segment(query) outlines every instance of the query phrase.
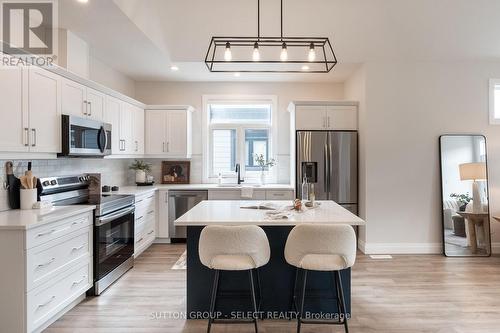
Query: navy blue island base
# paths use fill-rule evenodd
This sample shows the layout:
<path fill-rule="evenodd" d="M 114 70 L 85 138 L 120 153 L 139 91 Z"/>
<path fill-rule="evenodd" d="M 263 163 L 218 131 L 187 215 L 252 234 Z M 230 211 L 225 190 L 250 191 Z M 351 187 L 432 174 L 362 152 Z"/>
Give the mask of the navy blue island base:
<path fill-rule="evenodd" d="M 297 312 L 292 306 L 292 291 L 296 274 L 296 269 L 285 261 L 284 250 L 287 237 L 293 226 L 262 226 L 270 242 L 271 254 L 269 263 L 259 269 L 262 299 L 259 314 L 262 318 L 279 319 L 286 319 L 295 318 Z M 204 226 L 187 226 L 187 318 L 192 319 L 198 319 L 205 318 L 209 312 L 209 306 L 214 275 L 214 271 L 207 268 L 200 261 L 198 251 L 198 244 L 201 231 Z M 248 272 L 223 272 L 220 277 L 219 292 L 216 308 L 216 312 L 221 313 L 223 318 L 232 318 L 248 312 L 252 310 L 249 286 Z M 335 290 L 332 272 L 315 272 L 309 271 L 307 278 L 306 300 L 304 310 L 309 319 L 323 319 L 334 318 L 339 312 L 335 298 Z M 351 314 L 351 299 L 350 295 L 351 277 L 351 269 L 341 270 L 341 276 L 347 312 Z M 301 285 L 300 274 L 297 291 Z"/>

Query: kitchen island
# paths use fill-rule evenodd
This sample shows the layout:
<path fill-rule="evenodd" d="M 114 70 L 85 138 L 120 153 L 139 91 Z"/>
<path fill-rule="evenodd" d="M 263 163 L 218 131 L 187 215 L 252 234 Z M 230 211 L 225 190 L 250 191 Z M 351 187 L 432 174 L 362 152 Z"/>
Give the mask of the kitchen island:
<path fill-rule="evenodd" d="M 332 201 L 319 201 L 319 207 L 298 212 L 291 212 L 288 218 L 275 220 L 268 217 L 269 210 L 240 208 L 262 204 L 283 207 L 291 205 L 291 201 L 267 201 L 262 203 L 254 201 L 216 201 L 208 200 L 200 203 L 175 221 L 176 226 L 187 226 L 187 317 L 193 319 L 202 317 L 208 313 L 214 272 L 201 264 L 198 252 L 198 244 L 201 231 L 206 225 L 258 225 L 263 228 L 269 240 L 271 251 L 270 262 L 259 269 L 262 298 L 260 309 L 262 316 L 268 318 L 280 318 L 293 317 L 295 310 L 292 306 L 292 292 L 296 269 L 285 262 L 284 249 L 287 237 L 293 226 L 303 223 L 366 225 L 364 221 L 339 205 Z M 222 298 L 218 301 L 216 310 L 229 318 L 235 311 L 250 311 L 250 298 L 248 288 L 248 277 L 246 272 L 222 272 L 221 277 L 221 293 L 228 295 L 229 299 Z M 308 277 L 307 294 L 313 297 L 306 299 L 305 312 L 325 315 L 338 313 L 336 302 L 331 298 L 334 293 L 330 272 L 311 272 Z M 341 271 L 347 311 L 350 314 L 350 269 Z"/>

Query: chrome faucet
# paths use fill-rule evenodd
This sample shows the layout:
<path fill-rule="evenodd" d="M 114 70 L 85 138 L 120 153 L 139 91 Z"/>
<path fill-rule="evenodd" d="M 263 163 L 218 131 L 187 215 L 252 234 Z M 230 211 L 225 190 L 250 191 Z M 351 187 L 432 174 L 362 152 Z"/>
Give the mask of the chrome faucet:
<path fill-rule="evenodd" d="M 235 167 L 235 171 L 237 174 L 237 184 L 240 185 L 243 181 L 244 183 L 244 180 L 240 178 L 240 170 L 241 168 L 239 163 L 237 163 Z"/>

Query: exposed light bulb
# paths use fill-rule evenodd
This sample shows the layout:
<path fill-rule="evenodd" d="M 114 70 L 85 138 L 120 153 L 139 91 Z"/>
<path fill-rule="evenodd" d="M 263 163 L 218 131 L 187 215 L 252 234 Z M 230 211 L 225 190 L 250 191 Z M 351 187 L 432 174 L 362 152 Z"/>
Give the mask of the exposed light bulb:
<path fill-rule="evenodd" d="M 315 61 L 316 57 L 315 46 L 314 48 L 314 43 L 312 43 L 311 42 L 308 56 L 308 60 L 311 62 Z"/>
<path fill-rule="evenodd" d="M 76 0 L 80 3 L 88 3 L 88 0 Z"/>
<path fill-rule="evenodd" d="M 254 43 L 253 56 L 252 54 L 253 61 L 258 61 L 260 60 L 260 56 L 259 47 L 257 42 Z"/>
<path fill-rule="evenodd" d="M 228 41 L 226 44 L 224 55 L 225 62 L 226 61 L 231 61 L 232 57 L 232 54 L 230 44 Z"/>
<path fill-rule="evenodd" d="M 282 46 L 282 48 L 280 56 L 281 61 L 287 61 L 288 57 L 287 47 L 286 43 L 283 43 Z"/>

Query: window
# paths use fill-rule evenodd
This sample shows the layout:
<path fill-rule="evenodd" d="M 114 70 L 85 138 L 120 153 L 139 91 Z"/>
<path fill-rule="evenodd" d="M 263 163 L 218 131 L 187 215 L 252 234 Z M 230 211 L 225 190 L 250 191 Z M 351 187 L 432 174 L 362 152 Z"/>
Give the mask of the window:
<path fill-rule="evenodd" d="M 204 154 L 206 154 L 204 172 L 206 181 L 216 181 L 219 174 L 226 178 L 235 176 L 235 164 L 240 163 L 241 171 L 245 178 L 252 182 L 252 178 L 257 179 L 261 170 L 256 161 L 254 156 L 262 154 L 266 160 L 273 157 L 273 145 L 275 141 L 276 131 L 273 127 L 273 112 L 275 105 L 274 99 L 254 99 L 250 98 L 238 99 L 210 99 L 204 97 L 204 103 L 206 113 L 204 119 L 207 123 L 203 126 L 206 131 L 206 138 Z M 274 173 L 269 173 L 269 178 L 275 179 Z"/>
<path fill-rule="evenodd" d="M 490 79 L 489 88 L 489 97 L 490 101 L 489 106 L 490 124 L 500 124 L 500 79 Z"/>

